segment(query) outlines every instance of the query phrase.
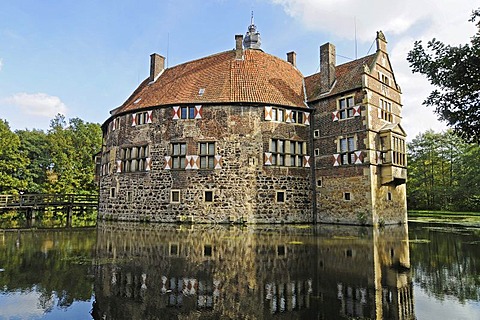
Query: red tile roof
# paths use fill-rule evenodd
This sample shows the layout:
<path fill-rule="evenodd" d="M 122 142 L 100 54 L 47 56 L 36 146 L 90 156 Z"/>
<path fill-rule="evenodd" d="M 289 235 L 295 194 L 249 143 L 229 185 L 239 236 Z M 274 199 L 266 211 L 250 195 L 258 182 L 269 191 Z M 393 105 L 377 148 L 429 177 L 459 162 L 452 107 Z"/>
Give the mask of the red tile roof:
<path fill-rule="evenodd" d="M 181 104 L 190 103 L 194 104 L 211 103 L 255 103 L 270 104 L 306 108 L 303 80 L 303 75 L 294 67 L 286 61 L 258 50 L 244 50 L 244 56 L 242 60 L 235 59 L 235 51 L 231 50 L 175 66 L 164 70 L 155 82 L 151 82 L 148 78 L 142 82 L 125 103 L 114 111 L 115 114 L 161 105 Z M 204 89 L 204 94 L 199 94 L 199 89 Z"/>
<path fill-rule="evenodd" d="M 362 85 L 362 75 L 364 72 L 364 64 L 371 68 L 376 58 L 376 53 L 344 64 L 336 66 L 335 71 L 336 81 L 329 92 L 330 88 L 322 88 L 320 82 L 320 72 L 312 75 L 305 78 L 305 84 L 307 95 L 307 101 L 314 101 L 326 96 L 334 95 L 361 87 Z"/>

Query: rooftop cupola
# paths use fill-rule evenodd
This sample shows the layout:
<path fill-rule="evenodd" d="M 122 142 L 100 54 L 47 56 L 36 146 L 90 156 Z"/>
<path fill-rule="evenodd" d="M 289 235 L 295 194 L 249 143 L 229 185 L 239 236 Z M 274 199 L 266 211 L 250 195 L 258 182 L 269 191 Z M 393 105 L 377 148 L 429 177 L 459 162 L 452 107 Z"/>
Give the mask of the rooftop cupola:
<path fill-rule="evenodd" d="M 260 50 L 261 42 L 260 33 L 256 31 L 256 27 L 254 24 L 253 12 L 252 11 L 251 22 L 251 23 L 245 36 L 243 41 L 243 45 L 245 49 L 256 49 Z"/>

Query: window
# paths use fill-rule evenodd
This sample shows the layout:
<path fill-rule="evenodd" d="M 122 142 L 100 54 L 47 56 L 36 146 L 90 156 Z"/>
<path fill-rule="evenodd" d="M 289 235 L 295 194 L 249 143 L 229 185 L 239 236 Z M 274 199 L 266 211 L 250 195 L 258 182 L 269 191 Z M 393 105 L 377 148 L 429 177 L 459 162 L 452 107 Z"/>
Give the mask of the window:
<path fill-rule="evenodd" d="M 180 203 L 180 190 L 171 190 L 170 195 L 170 202 L 173 203 Z"/>
<path fill-rule="evenodd" d="M 148 122 L 148 113 L 146 112 L 140 112 L 135 115 L 136 119 L 135 120 L 136 125 L 140 125 L 145 124 Z"/>
<path fill-rule="evenodd" d="M 110 152 L 111 151 L 106 151 L 108 152 L 104 152 L 101 159 L 101 174 L 102 176 L 107 175 L 111 173 Z"/>
<path fill-rule="evenodd" d="M 406 166 L 406 153 L 405 140 L 399 137 L 395 136 L 393 136 L 393 145 L 392 160 L 393 164 L 401 166 Z"/>
<path fill-rule="evenodd" d="M 277 256 L 282 257 L 284 257 L 286 254 L 286 249 L 285 245 L 278 245 L 277 248 Z"/>
<path fill-rule="evenodd" d="M 285 195 L 285 191 L 276 191 L 276 202 L 279 203 L 284 203 L 286 200 Z"/>
<path fill-rule="evenodd" d="M 171 148 L 172 165 L 172 169 L 184 169 L 186 165 L 186 143 L 172 143 Z"/>
<path fill-rule="evenodd" d="M 212 245 L 204 245 L 204 256 L 212 256 L 213 253 L 213 249 Z"/>
<path fill-rule="evenodd" d="M 272 139 L 271 142 L 270 146 L 270 150 L 272 154 L 272 165 L 283 166 L 285 165 L 285 140 L 276 139 Z"/>
<path fill-rule="evenodd" d="M 317 187 L 322 187 L 322 179 L 318 179 L 320 180 L 317 180 Z"/>
<path fill-rule="evenodd" d="M 344 98 L 338 100 L 338 104 L 339 114 L 340 119 L 344 119 L 351 118 L 354 116 L 354 98 L 355 97 L 352 96 Z"/>
<path fill-rule="evenodd" d="M 193 106 L 182 106 L 181 109 L 181 114 L 180 118 L 183 119 L 195 119 L 195 107 Z"/>
<path fill-rule="evenodd" d="M 314 130 L 314 138 L 319 138 L 320 136 L 320 132 L 317 128 L 317 130 Z"/>
<path fill-rule="evenodd" d="M 213 142 L 202 142 L 199 144 L 200 156 L 200 168 L 203 169 L 213 169 L 214 167 L 215 147 L 215 143 Z"/>
<path fill-rule="evenodd" d="M 387 100 L 380 99 L 380 109 L 379 118 L 381 118 L 389 122 L 393 122 L 392 106 L 391 102 L 385 101 Z"/>
<path fill-rule="evenodd" d="M 209 203 L 213 202 L 213 191 L 205 191 L 204 194 L 204 201 L 207 202 L 211 202 Z"/>
<path fill-rule="evenodd" d="M 393 197 L 392 198 L 392 194 L 393 193 L 389 192 L 387 194 L 387 199 L 388 201 L 392 201 Z"/>
<path fill-rule="evenodd" d="M 344 200 L 349 201 L 351 200 L 351 193 L 349 192 L 345 192 L 344 195 Z"/>
<path fill-rule="evenodd" d="M 291 111 L 291 122 L 294 123 L 303 124 L 304 118 L 303 119 L 304 115 L 303 112 L 299 111 Z"/>
<path fill-rule="evenodd" d="M 169 252 L 170 252 L 170 256 L 178 256 L 179 254 L 179 244 L 177 243 L 170 243 L 170 247 Z"/>
<path fill-rule="evenodd" d="M 115 198 L 116 196 L 116 189 L 117 188 L 113 187 L 111 188 L 110 189 L 110 198 Z"/>
<path fill-rule="evenodd" d="M 138 146 L 122 148 L 120 152 L 120 155 L 122 162 L 124 172 L 131 172 L 146 171 L 147 167 L 147 158 L 149 158 L 149 145 L 144 145 L 142 146 Z"/>
<path fill-rule="evenodd" d="M 306 142 L 300 141 L 294 141 L 279 139 L 272 139 L 270 143 L 270 150 L 269 150 L 272 154 L 272 166 L 290 166 L 303 167 L 303 160 L 306 153 Z"/>
<path fill-rule="evenodd" d="M 108 130 L 109 132 L 114 131 L 118 129 L 120 124 L 120 118 L 118 117 L 116 118 L 112 121 L 109 123 Z"/>
<path fill-rule="evenodd" d="M 314 149 L 314 154 L 315 156 L 319 156 L 320 155 L 320 151 L 319 148 L 315 148 L 317 149 Z"/>
<path fill-rule="evenodd" d="M 345 165 L 346 164 L 354 164 L 355 160 L 355 156 L 354 152 L 355 148 L 355 141 L 354 137 L 349 137 L 345 138 L 341 138 L 339 141 L 340 147 L 341 164 Z"/>
<path fill-rule="evenodd" d="M 131 203 L 133 200 L 133 192 L 131 191 L 127 191 L 126 196 L 126 201 L 127 203 Z"/>
<path fill-rule="evenodd" d="M 304 150 L 305 146 L 305 142 L 295 141 L 289 141 L 290 147 L 290 152 L 288 156 L 290 157 L 290 166 L 302 167 L 303 165 L 303 159 L 305 154 Z"/>
<path fill-rule="evenodd" d="M 390 80 L 388 76 L 380 72 L 379 73 L 379 80 L 384 84 L 389 86 L 390 84 Z"/>

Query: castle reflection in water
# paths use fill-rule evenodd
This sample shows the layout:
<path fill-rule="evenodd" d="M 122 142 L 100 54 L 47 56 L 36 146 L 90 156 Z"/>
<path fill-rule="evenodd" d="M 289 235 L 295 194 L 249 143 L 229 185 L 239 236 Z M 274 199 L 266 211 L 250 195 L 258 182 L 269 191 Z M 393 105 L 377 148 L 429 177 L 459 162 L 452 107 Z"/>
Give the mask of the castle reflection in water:
<path fill-rule="evenodd" d="M 382 228 L 335 226 L 239 226 L 114 223 L 99 222 L 97 232 L 95 287 L 95 302 L 91 313 L 95 319 L 264 319 L 329 319 L 333 318 L 414 319 L 407 225 Z"/>

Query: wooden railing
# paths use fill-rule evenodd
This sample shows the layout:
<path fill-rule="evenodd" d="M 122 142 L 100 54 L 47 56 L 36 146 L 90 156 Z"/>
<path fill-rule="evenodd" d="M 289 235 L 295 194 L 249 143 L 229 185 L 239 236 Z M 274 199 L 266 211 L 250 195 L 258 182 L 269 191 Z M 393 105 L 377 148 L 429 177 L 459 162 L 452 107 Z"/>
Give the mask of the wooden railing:
<path fill-rule="evenodd" d="M 98 195 L 84 194 L 22 194 L 20 195 L 0 195 L 0 209 L 39 209 L 51 207 L 98 207 Z"/>

